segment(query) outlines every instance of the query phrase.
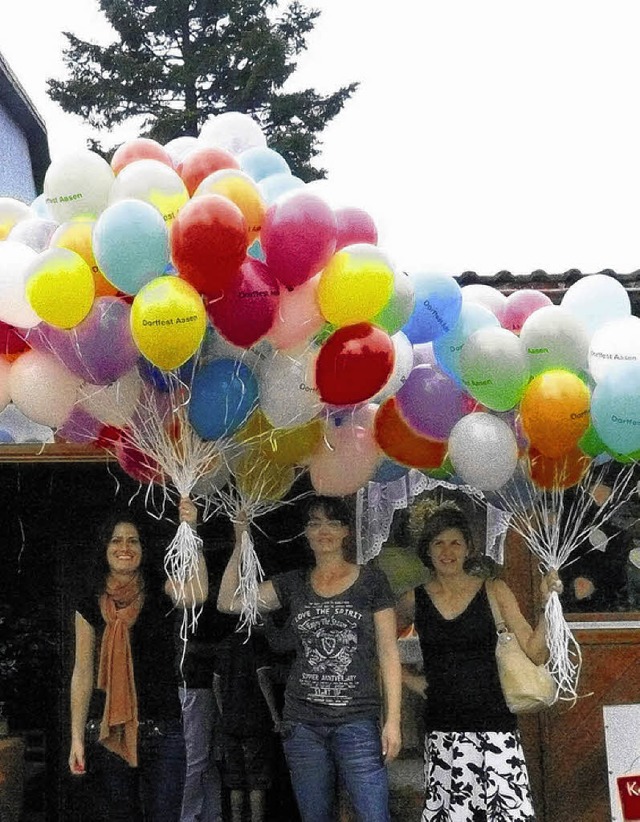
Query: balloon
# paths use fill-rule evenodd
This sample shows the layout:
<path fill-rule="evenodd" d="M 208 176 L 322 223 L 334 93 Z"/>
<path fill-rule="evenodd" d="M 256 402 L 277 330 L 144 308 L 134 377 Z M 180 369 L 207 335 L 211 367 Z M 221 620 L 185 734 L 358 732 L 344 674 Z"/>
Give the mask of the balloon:
<path fill-rule="evenodd" d="M 230 475 L 225 463 L 221 461 L 213 465 L 212 469 L 199 478 L 192 489 L 193 494 L 197 496 L 211 497 L 216 495 L 216 492 L 224 487 L 230 481 Z"/>
<path fill-rule="evenodd" d="M 107 279 L 122 292 L 135 295 L 143 286 L 164 273 L 169 263 L 169 241 L 166 225 L 159 211 L 148 203 L 140 200 L 128 199 L 111 204 L 99 217 L 93 230 L 93 246 L 97 263 Z"/>
<path fill-rule="evenodd" d="M 503 328 L 486 327 L 477 331 L 468 338 L 461 352 L 459 362 L 461 379 L 470 395 L 488 408 L 499 411 L 505 411 L 513 407 L 518 403 L 529 380 L 529 363 L 527 353 L 522 343 L 517 336 Z"/>
<path fill-rule="evenodd" d="M 259 384 L 260 406 L 269 423 L 275 428 L 289 428 L 305 424 L 317 416 L 323 407 L 316 386 L 315 376 L 316 354 L 312 348 L 303 351 L 275 352 L 272 356 L 259 370 Z"/>
<path fill-rule="evenodd" d="M 92 443 L 96 443 L 104 426 L 100 422 L 78 406 L 72 409 L 70 414 L 60 427 L 56 429 L 56 439 L 71 442 L 85 444 Z"/>
<path fill-rule="evenodd" d="M 54 428 L 61 425 L 70 414 L 76 399 L 76 393 L 81 381 L 78 377 L 72 374 L 52 356 L 38 351 L 28 351 L 23 354 L 12 364 L 9 376 L 9 389 L 13 403 L 23 414 L 36 423 Z"/>
<path fill-rule="evenodd" d="M 349 405 L 365 401 L 375 395 L 385 384 L 391 375 L 394 363 L 394 349 L 392 340 L 385 332 L 367 323 L 360 323 L 339 329 L 332 334 L 322 346 L 319 352 L 316 364 L 316 383 L 322 400 L 333 405 Z"/>
<path fill-rule="evenodd" d="M 541 373 L 531 381 L 525 390 L 520 404 L 521 418 L 524 430 L 532 446 L 548 457 L 558 458 L 574 448 L 589 426 L 590 393 L 588 388 L 578 376 L 566 370 L 555 369 Z"/>
<path fill-rule="evenodd" d="M 33 216 L 31 210 L 28 205 L 16 199 L 8 197 L 0 197 L 0 241 L 5 240 L 10 232 L 16 224 Z"/>
<path fill-rule="evenodd" d="M 321 273 L 318 289 L 318 299 L 322 313 L 326 320 L 336 327 L 340 327 L 370 321 L 386 306 L 393 292 L 394 276 L 392 265 L 384 253 L 372 245 L 361 244 L 346 247 L 334 255 Z"/>
<path fill-rule="evenodd" d="M 31 203 L 30 208 L 32 212 L 36 217 L 47 220 L 51 220 L 52 216 L 48 209 L 47 205 L 46 205 L 44 193 L 40 193 Z"/>
<path fill-rule="evenodd" d="M 80 408 L 104 425 L 122 428 L 129 424 L 134 414 L 142 389 L 142 381 L 138 372 L 135 368 L 110 385 L 93 385 L 85 382 L 78 391 L 78 403 Z"/>
<path fill-rule="evenodd" d="M 388 302 L 377 315 L 373 318 L 372 323 L 393 335 L 405 326 L 414 311 L 415 305 L 415 298 L 412 281 L 407 273 L 395 270 L 393 291 Z"/>
<path fill-rule="evenodd" d="M 575 371 L 580 371 L 586 368 L 589 343 L 587 332 L 581 321 L 560 306 L 553 305 L 535 310 L 523 324 L 520 334 L 520 340 L 528 351 L 531 374 L 535 375 L 547 370 L 559 368 Z"/>
<path fill-rule="evenodd" d="M 87 317 L 77 326 L 69 330 L 58 329 L 43 323 L 29 331 L 28 340 L 32 347 L 53 354 L 71 371 L 90 383 L 103 385 L 111 383 L 136 366 L 139 353 L 132 339 L 130 327 L 130 306 L 117 297 L 103 297 L 96 299 Z"/>
<path fill-rule="evenodd" d="M 460 357 L 466 342 L 472 334 L 482 328 L 491 327 L 499 328 L 499 322 L 493 313 L 483 306 L 468 302 L 463 302 L 458 320 L 452 330 L 434 340 L 434 352 L 440 369 L 458 381 L 460 377 Z"/>
<path fill-rule="evenodd" d="M 237 488 L 243 496 L 256 501 L 279 500 L 283 498 L 292 486 L 295 478 L 294 468 L 289 465 L 279 464 L 266 458 L 259 448 L 251 448 L 235 462 L 233 473 Z"/>
<path fill-rule="evenodd" d="M 96 261 L 93 248 L 93 231 L 95 224 L 95 220 L 84 220 L 64 223 L 60 225 L 52 237 L 50 243 L 50 247 L 66 248 L 80 255 L 89 266 L 93 274 L 95 291 L 96 296 L 116 296 L 118 289 L 105 278 Z"/>
<path fill-rule="evenodd" d="M 454 278 L 445 274 L 419 272 L 411 276 L 415 300 L 414 311 L 402 329 L 413 344 L 432 341 L 452 331 L 458 320 L 462 304 L 462 296 L 460 287 Z"/>
<path fill-rule="evenodd" d="M 640 318 L 633 316 L 628 316 L 605 324 L 598 328 L 592 336 L 589 351 L 589 372 L 597 383 L 607 374 L 628 362 L 636 362 L 640 360 Z"/>
<path fill-rule="evenodd" d="M 518 461 L 518 450 L 514 434 L 504 421 L 487 413 L 477 412 L 465 416 L 456 423 L 450 434 L 448 451 L 451 462 L 455 471 L 466 484 L 484 491 L 494 491 L 503 486 L 513 475 Z"/>
<path fill-rule="evenodd" d="M 606 446 L 599 436 L 593 424 L 590 425 L 578 442 L 578 447 L 583 453 L 592 458 L 598 456 L 607 450 Z M 593 396 L 592 398 L 592 408 L 593 406 Z"/>
<path fill-rule="evenodd" d="M 328 421 L 326 432 L 318 448 L 309 459 L 309 474 L 313 487 L 319 495 L 342 496 L 354 493 L 371 479 L 377 467 L 380 455 L 373 433 L 373 424 L 374 414 L 373 410 L 362 417 L 351 420 L 343 417 Z"/>
<path fill-rule="evenodd" d="M 249 247 L 247 251 L 247 255 L 262 262 L 266 262 L 266 257 L 262 249 L 262 246 L 257 238 Z"/>
<path fill-rule="evenodd" d="M 320 311 L 317 296 L 318 285 L 321 275 L 317 275 L 293 290 L 281 289 L 279 301 L 273 324 L 267 335 L 267 339 L 275 348 L 285 350 L 299 345 L 317 334 L 324 325 L 324 319 Z"/>
<path fill-rule="evenodd" d="M 0 321 L 0 356 L 8 359 L 12 359 L 23 351 L 29 347 L 22 332 L 10 325 Z"/>
<path fill-rule="evenodd" d="M 231 153 L 220 148 L 203 146 L 199 146 L 188 153 L 175 169 L 184 182 L 191 197 L 205 179 L 205 178 L 222 169 L 239 169 L 239 163 Z"/>
<path fill-rule="evenodd" d="M 389 483 L 407 476 L 409 469 L 405 466 L 398 463 L 390 459 L 384 459 L 378 466 L 371 480 L 373 482 L 383 484 Z"/>
<path fill-rule="evenodd" d="M 297 190 L 306 188 L 304 181 L 288 172 L 274 174 L 267 177 L 260 181 L 259 186 L 259 190 L 265 202 L 269 205 L 273 204 L 286 194 Z"/>
<path fill-rule="evenodd" d="M 376 227 L 372 217 L 362 209 L 354 207 L 346 207 L 335 210 L 337 229 L 336 251 L 350 245 L 359 244 L 377 245 L 378 235 Z"/>
<path fill-rule="evenodd" d="M 39 317 L 50 325 L 67 329 L 78 325 L 88 314 L 93 303 L 95 294 L 93 274 L 84 259 L 74 252 L 63 248 L 54 248 L 41 253 L 27 268 L 25 280 L 25 292 L 28 302 Z"/>
<path fill-rule="evenodd" d="M 245 257 L 248 240 L 246 220 L 236 205 L 220 195 L 204 195 L 191 200 L 182 210 L 173 224 L 171 232 L 171 251 L 174 264 L 182 277 L 201 293 L 213 297 L 219 296 L 235 278 Z"/>
<path fill-rule="evenodd" d="M 11 400 L 9 384 L 9 379 L 11 368 L 9 361 L 4 358 L 0 357 L 0 411 L 4 410 Z"/>
<path fill-rule="evenodd" d="M 259 261 L 247 258 L 240 268 L 238 277 L 227 288 L 222 298 L 208 302 L 207 311 L 214 326 L 226 339 L 235 345 L 247 348 L 253 345 L 268 333 L 273 324 L 277 310 L 280 287 L 265 265 Z"/>
<path fill-rule="evenodd" d="M 286 428 L 274 428 L 261 409 L 257 408 L 246 423 L 235 433 L 235 439 L 239 442 L 249 444 L 253 449 L 258 449 L 267 460 L 283 465 L 294 465 L 304 462 L 308 457 L 318 446 L 322 438 L 325 426 L 323 420 L 315 419 L 302 425 Z"/>
<path fill-rule="evenodd" d="M 52 220 L 35 217 L 31 217 L 20 221 L 10 230 L 7 239 L 24 244 L 28 246 L 38 253 L 43 251 L 48 248 L 51 239 L 53 235 L 58 227 L 58 223 Z"/>
<path fill-rule="evenodd" d="M 197 137 L 185 135 L 173 139 L 164 145 L 164 149 L 168 153 L 172 160 L 174 166 L 176 169 L 189 153 L 197 148 L 201 145 Z"/>
<path fill-rule="evenodd" d="M 256 406 L 258 398 L 258 387 L 256 379 L 250 370 L 242 363 L 228 359 L 217 359 L 203 365 L 197 370 L 193 380 L 191 399 L 189 405 L 189 419 L 193 427 L 200 437 L 207 440 L 214 440 L 224 436 L 229 436 L 244 423 Z"/>
<path fill-rule="evenodd" d="M 592 404 L 592 423 L 599 437 L 609 450 L 626 457 L 640 450 L 640 403 L 637 399 L 640 395 L 640 362 L 630 362 L 622 364 L 602 377 L 593 391 Z"/>
<path fill-rule="evenodd" d="M 461 387 L 442 372 L 427 365 L 414 367 L 405 383 L 397 394 L 398 409 L 409 426 L 417 433 L 438 441 L 446 441 L 453 427 L 466 412 L 465 393 Z"/>
<path fill-rule="evenodd" d="M 623 285 L 611 276 L 600 274 L 593 274 L 584 276 L 570 286 L 562 298 L 561 307 L 579 320 L 584 327 L 589 338 L 600 327 L 610 321 L 629 316 L 631 312 L 630 299 Z"/>
<path fill-rule="evenodd" d="M 0 241 L 0 320 L 11 325 L 21 328 L 31 328 L 37 325 L 41 321 L 26 299 L 25 290 L 25 282 L 27 278 L 30 265 L 36 261 L 38 254 L 27 246 L 10 240 Z"/>
<path fill-rule="evenodd" d="M 433 343 L 429 342 L 429 343 L 418 344 L 413 346 L 414 358 L 414 367 L 420 365 L 428 365 L 439 370 L 433 349 Z"/>
<path fill-rule="evenodd" d="M 461 288 L 462 297 L 463 301 L 483 306 L 493 313 L 502 325 L 504 314 L 506 309 L 507 297 L 497 289 L 487 285 L 479 284 L 470 284 Z"/>
<path fill-rule="evenodd" d="M 241 153 L 238 158 L 240 168 L 257 183 L 273 174 L 283 173 L 290 174 L 289 166 L 285 159 L 277 152 L 272 149 L 265 146 L 258 146 L 247 150 Z"/>
<path fill-rule="evenodd" d="M 164 479 L 162 470 L 158 463 L 149 455 L 144 453 L 133 444 L 127 434 L 125 429 L 122 435 L 115 442 L 115 454 L 119 464 L 126 473 L 139 482 L 147 484 L 153 483 L 162 484 Z"/>
<path fill-rule="evenodd" d="M 46 205 L 53 218 L 60 223 L 83 217 L 95 218 L 106 206 L 115 177 L 109 163 L 98 154 L 88 150 L 79 150 L 56 159 L 49 166 L 44 178 L 44 191 Z"/>
<path fill-rule="evenodd" d="M 199 136 L 199 140 L 203 145 L 220 147 L 230 152 L 234 155 L 238 155 L 252 148 L 266 146 L 266 138 L 258 122 L 245 113 L 232 111 L 209 117 L 202 127 Z"/>
<path fill-rule="evenodd" d="M 240 210 L 246 220 L 248 231 L 247 245 L 252 244 L 260 234 L 266 211 L 266 205 L 254 181 L 247 175 L 236 169 L 231 168 L 221 170 L 207 176 L 198 186 L 193 197 L 205 194 L 215 194 L 223 196 L 235 204 Z"/>
<path fill-rule="evenodd" d="M 406 422 L 399 411 L 397 399 L 392 396 L 380 406 L 376 414 L 375 423 L 375 437 L 379 446 L 385 454 L 404 466 L 422 469 L 430 469 L 439 467 L 444 459 L 447 448 L 446 443 L 433 440 L 416 433 Z"/>
<path fill-rule="evenodd" d="M 167 150 L 156 141 L 148 138 L 138 137 L 127 141 L 121 144 L 114 153 L 111 159 L 111 167 L 115 175 L 118 175 L 124 167 L 135 161 L 142 160 L 154 160 L 162 163 L 173 169 L 173 161 Z"/>
<path fill-rule="evenodd" d="M 336 234 L 336 221 L 332 211 L 326 203 L 318 197 L 302 191 L 296 191 L 271 206 L 268 210 L 263 223 L 261 242 L 269 267 L 282 284 L 292 287 L 300 285 L 325 267 L 335 252 Z"/>
<path fill-rule="evenodd" d="M 184 364 L 195 352 L 201 344 L 206 329 L 206 314 L 201 298 L 192 286 L 175 276 L 158 277 L 143 287 L 135 297 L 131 309 L 131 329 L 134 341 L 141 353 L 155 365 L 165 370 L 171 370 Z"/>
<path fill-rule="evenodd" d="M 524 323 L 531 314 L 539 308 L 552 305 L 551 299 L 543 292 L 533 289 L 521 289 L 510 294 L 507 298 L 502 317 L 502 326 L 506 329 L 514 333 L 519 334 Z"/>
<path fill-rule="evenodd" d="M 402 332 L 398 332 L 391 337 L 394 348 L 394 365 L 393 370 L 388 380 L 380 392 L 372 398 L 372 402 L 379 403 L 396 394 L 404 384 L 408 378 L 413 368 L 413 349 L 407 337 Z"/>
<path fill-rule="evenodd" d="M 575 447 L 560 457 L 555 459 L 544 455 L 535 448 L 531 448 L 529 452 L 529 468 L 532 481 L 538 488 L 549 490 L 566 489 L 578 484 L 586 472 L 591 462 L 590 457 L 582 452 L 579 448 Z"/>
<path fill-rule="evenodd" d="M 185 185 L 175 170 L 165 163 L 151 159 L 142 159 L 131 162 L 120 171 L 112 186 L 109 197 L 109 206 L 122 200 L 136 199 L 149 203 L 159 211 L 164 221 L 169 225 L 173 222 L 182 208 L 190 198 Z"/>

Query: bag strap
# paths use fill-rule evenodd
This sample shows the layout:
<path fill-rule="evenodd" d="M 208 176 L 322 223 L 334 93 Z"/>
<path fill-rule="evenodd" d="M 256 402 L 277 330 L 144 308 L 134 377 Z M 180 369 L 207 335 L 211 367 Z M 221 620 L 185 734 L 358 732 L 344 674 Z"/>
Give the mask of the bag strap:
<path fill-rule="evenodd" d="M 496 628 L 497 634 L 508 633 L 508 628 L 502 616 L 499 606 L 492 588 L 492 581 L 488 580 L 485 583 L 485 589 Z"/>

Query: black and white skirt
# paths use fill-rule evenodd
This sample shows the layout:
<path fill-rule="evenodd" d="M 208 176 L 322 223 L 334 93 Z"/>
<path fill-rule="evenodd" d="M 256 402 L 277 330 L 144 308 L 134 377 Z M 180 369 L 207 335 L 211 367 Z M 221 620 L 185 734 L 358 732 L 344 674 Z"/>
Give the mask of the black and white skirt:
<path fill-rule="evenodd" d="M 425 735 L 425 801 L 421 822 L 531 822 L 535 819 L 527 770 L 518 732 L 450 732 L 431 731 Z"/>

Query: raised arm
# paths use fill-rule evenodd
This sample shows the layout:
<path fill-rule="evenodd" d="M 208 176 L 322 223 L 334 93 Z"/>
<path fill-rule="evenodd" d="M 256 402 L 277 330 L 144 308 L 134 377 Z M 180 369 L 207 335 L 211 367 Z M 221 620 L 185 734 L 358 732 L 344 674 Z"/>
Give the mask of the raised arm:
<path fill-rule="evenodd" d="M 208 599 L 209 592 L 207 567 L 201 541 L 197 549 L 197 555 L 194 574 L 186 581 L 183 591 L 181 584 L 170 579 L 165 584 L 165 592 L 172 600 L 177 607 L 187 608 L 204 603 Z M 197 524 L 197 509 L 194 503 L 187 497 L 182 497 L 179 506 L 179 514 L 180 522 L 186 522 L 195 532 Z"/>
<path fill-rule="evenodd" d="M 81 776 L 85 771 L 85 728 L 90 700 L 93 688 L 95 636 L 94 628 L 76 611 L 75 618 L 75 657 L 74 666 L 71 682 L 70 705 L 71 727 L 71 746 L 69 758 L 69 767 L 72 774 Z"/>
<path fill-rule="evenodd" d="M 240 579 L 240 566 L 243 535 L 249 536 L 249 525 L 246 517 L 242 514 L 234 524 L 235 544 L 234 549 L 228 562 L 221 581 L 217 603 L 218 610 L 224 613 L 235 614 L 241 613 L 242 605 L 240 597 L 237 593 Z M 281 605 L 272 582 L 268 580 L 259 584 L 258 595 L 258 610 L 262 612 L 277 610 Z"/>
<path fill-rule="evenodd" d="M 401 731 L 400 726 L 402 685 L 401 680 L 401 668 L 397 640 L 397 632 L 395 612 L 391 607 L 374 613 L 374 621 L 377 651 L 381 675 L 385 709 L 384 718 L 384 723 L 381 736 L 383 754 L 387 762 L 391 761 L 397 757 L 401 747 Z"/>

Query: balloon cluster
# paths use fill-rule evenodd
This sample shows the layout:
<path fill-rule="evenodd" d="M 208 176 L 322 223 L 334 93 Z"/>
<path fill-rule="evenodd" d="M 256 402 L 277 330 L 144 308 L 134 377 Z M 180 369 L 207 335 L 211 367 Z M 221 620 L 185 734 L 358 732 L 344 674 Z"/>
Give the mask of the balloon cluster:
<path fill-rule="evenodd" d="M 373 217 L 357 207 L 334 208 L 315 189 L 292 174 L 284 158 L 268 146 L 260 126 L 245 114 L 227 113 L 210 119 L 197 137 L 181 137 L 165 145 L 141 137 L 120 145 L 110 162 L 87 150 L 54 160 L 46 173 L 43 193 L 30 206 L 0 198 L 0 405 L 11 402 L 30 419 L 55 429 L 58 440 L 81 440 L 112 448 L 126 471 L 143 482 L 161 481 L 163 472 L 152 454 L 142 452 L 127 433 L 144 408 L 172 408 L 156 399 L 178 382 L 184 386 L 178 423 L 168 412 L 163 423 L 169 438 L 178 443 L 186 424 L 204 441 L 238 445 L 223 472 L 217 463 L 199 485 L 215 488 L 230 478 L 250 497 L 278 500 L 288 492 L 299 468 L 306 469 L 317 492 L 334 495 L 352 494 L 371 480 L 389 482 L 413 467 L 490 491 L 505 487 L 523 459 L 534 482 L 543 488 L 577 483 L 594 457 L 634 460 L 640 450 L 640 320 L 632 316 L 625 288 L 608 275 L 590 275 L 571 285 L 558 306 L 539 290 L 523 289 L 506 296 L 488 285 L 460 286 L 452 275 L 423 271 L 403 273 L 380 247 Z"/>

